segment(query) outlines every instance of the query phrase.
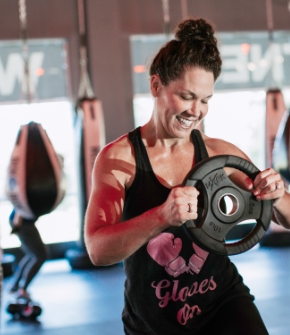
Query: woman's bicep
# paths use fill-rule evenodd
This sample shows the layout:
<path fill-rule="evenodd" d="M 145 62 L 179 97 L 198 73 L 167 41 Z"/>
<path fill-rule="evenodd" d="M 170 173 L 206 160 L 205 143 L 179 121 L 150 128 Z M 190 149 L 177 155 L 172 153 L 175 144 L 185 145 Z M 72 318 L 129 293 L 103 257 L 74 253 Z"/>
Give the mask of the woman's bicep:
<path fill-rule="evenodd" d="M 113 169 L 114 164 L 108 161 L 104 162 L 99 160 L 95 162 L 92 178 L 92 190 L 89 201 L 86 214 L 86 233 L 90 234 L 95 232 L 98 229 L 104 226 L 114 224 L 121 221 L 124 200 L 125 192 L 124 180 L 122 180 L 122 174 L 117 172 Z"/>

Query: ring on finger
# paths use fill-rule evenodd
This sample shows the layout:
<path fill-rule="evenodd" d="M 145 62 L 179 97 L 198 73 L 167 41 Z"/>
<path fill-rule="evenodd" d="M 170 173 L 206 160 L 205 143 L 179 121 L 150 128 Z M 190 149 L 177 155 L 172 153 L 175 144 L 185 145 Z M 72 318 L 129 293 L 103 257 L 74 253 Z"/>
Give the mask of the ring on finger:
<path fill-rule="evenodd" d="M 193 212 L 192 208 L 192 204 L 190 203 L 188 203 L 188 211 L 189 213 Z"/>
<path fill-rule="evenodd" d="M 281 186 L 278 181 L 277 183 L 276 181 L 275 186 L 276 186 L 275 190 L 281 189 Z"/>

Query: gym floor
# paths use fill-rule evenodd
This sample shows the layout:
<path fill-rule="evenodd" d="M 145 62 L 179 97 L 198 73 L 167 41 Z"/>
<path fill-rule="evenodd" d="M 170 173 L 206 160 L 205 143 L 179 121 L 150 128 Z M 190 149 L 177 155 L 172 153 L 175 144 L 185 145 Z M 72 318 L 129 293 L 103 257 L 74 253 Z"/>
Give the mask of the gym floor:
<path fill-rule="evenodd" d="M 124 270 L 122 264 L 108 267 L 85 270 L 72 270 L 66 259 L 46 262 L 30 287 L 31 296 L 44 308 L 42 314 L 34 321 L 14 319 L 5 311 L 10 298 L 8 293 L 9 277 L 5 278 L 2 296 L 1 327 L 0 332 L 3 335 L 13 334 L 46 335 L 122 335 L 121 314 L 123 303 Z M 256 297 L 256 303 L 271 335 L 289 335 L 290 323 L 290 247 L 261 247 L 257 246 L 251 250 L 239 255 L 231 256 L 232 260 L 238 268 L 248 286 Z"/>

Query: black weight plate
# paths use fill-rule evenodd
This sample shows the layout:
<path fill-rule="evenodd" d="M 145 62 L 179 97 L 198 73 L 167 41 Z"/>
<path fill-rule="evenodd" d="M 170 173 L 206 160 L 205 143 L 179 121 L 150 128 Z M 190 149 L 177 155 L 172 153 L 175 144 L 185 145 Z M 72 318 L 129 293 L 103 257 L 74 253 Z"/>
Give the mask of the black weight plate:
<path fill-rule="evenodd" d="M 198 245 L 208 251 L 223 255 L 229 255 L 238 254 L 246 251 L 256 245 L 266 232 L 270 224 L 272 215 L 273 201 L 257 201 L 252 193 L 241 188 L 230 180 L 225 172 L 224 167 L 229 167 L 237 169 L 241 171 L 254 180 L 260 170 L 250 162 L 240 157 L 231 155 L 221 155 L 208 158 L 197 164 L 189 173 L 185 183 L 186 186 L 195 186 L 200 192 L 198 200 L 198 216 L 197 220 L 188 220 L 183 226 L 190 239 L 197 243 Z M 256 224 L 251 232 L 239 241 L 231 243 L 225 241 L 226 234 L 236 225 L 246 220 L 255 220 Z M 228 213 L 222 209 L 222 201 L 225 196 L 230 196 L 234 201 L 234 210 Z"/>

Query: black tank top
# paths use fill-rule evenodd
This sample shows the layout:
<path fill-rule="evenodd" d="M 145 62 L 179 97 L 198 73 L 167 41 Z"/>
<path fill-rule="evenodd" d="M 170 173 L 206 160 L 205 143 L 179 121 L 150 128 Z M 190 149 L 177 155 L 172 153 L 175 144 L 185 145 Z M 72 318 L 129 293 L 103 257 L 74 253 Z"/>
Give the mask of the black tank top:
<path fill-rule="evenodd" d="M 125 304 L 123 312 L 123 322 L 127 333 L 131 335 L 151 334 L 160 335 L 191 335 L 202 328 L 216 312 L 222 304 L 233 298 L 241 296 L 247 296 L 253 299 L 234 265 L 227 256 L 222 256 L 205 252 L 190 241 L 182 227 L 173 227 L 164 231 L 144 245 L 124 261 L 124 266 L 126 275 L 125 290 Z M 140 128 L 129 133 L 129 139 L 132 143 L 134 149 L 136 162 L 136 173 L 133 183 L 126 193 L 122 221 L 128 220 L 141 214 L 150 209 L 160 205 L 165 202 L 171 190 L 160 183 L 154 173 L 145 147 L 141 139 Z M 195 150 L 195 164 L 209 156 L 199 131 L 193 130 L 192 139 Z"/>

